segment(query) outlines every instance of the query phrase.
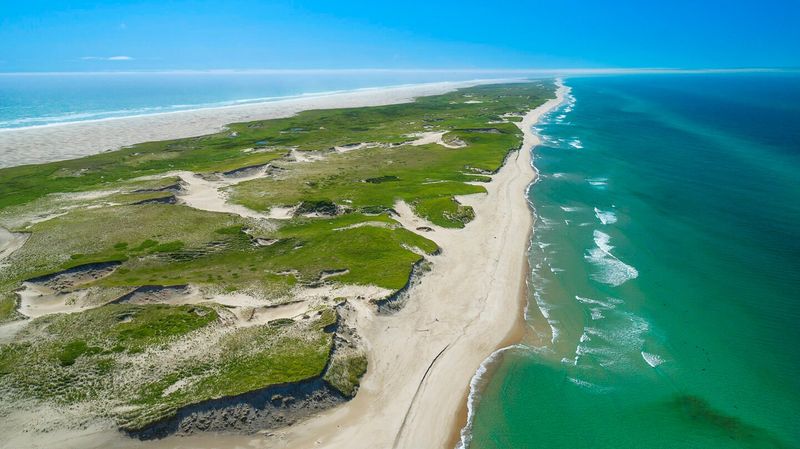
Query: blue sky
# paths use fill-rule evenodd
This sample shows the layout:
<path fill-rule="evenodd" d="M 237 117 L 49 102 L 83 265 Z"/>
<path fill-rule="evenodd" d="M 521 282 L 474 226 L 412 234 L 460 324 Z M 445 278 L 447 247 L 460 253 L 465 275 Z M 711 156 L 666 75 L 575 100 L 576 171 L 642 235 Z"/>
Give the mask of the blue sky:
<path fill-rule="evenodd" d="M 0 71 L 58 71 L 355 68 L 524 68 L 615 67 L 725 68 L 736 67 L 800 67 L 800 0 L 721 1 L 715 0 L 632 1 L 520 0 L 515 2 L 407 0 L 399 1 L 260 1 L 244 0 L 218 1 L 84 1 L 0 0 Z"/>

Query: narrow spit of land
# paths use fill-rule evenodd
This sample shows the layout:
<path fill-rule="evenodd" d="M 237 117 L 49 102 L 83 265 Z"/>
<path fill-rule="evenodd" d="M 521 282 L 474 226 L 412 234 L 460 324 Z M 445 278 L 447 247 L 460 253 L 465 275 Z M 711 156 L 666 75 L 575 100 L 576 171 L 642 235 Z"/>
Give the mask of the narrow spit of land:
<path fill-rule="evenodd" d="M 549 81 L 473 87 L 400 105 L 304 112 L 290 118 L 234 124 L 218 134 L 145 144 L 75 160 L 0 170 L 0 226 L 7 229 L 0 275 L 0 343 L 0 413 L 4 418 L 0 432 L 10 444 L 44 444 L 65 438 L 77 447 L 169 446 L 266 443 L 302 447 L 318 443 L 333 446 L 439 447 L 451 442 L 472 372 L 518 323 L 525 251 L 531 219 L 523 193 L 533 176 L 528 149 L 536 143 L 529 129 L 538 116 L 559 101 Z"/>

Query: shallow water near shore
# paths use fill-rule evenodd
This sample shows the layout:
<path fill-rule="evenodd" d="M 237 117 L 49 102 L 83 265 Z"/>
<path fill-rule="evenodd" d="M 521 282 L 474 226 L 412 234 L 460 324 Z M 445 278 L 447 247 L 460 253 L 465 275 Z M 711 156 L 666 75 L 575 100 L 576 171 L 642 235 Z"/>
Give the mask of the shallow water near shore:
<path fill-rule="evenodd" d="M 534 162 L 541 178 L 529 191 L 537 219 L 531 249 L 531 300 L 528 317 L 532 332 L 527 344 L 502 352 L 479 397 L 471 434 L 470 448 L 559 448 L 800 447 L 800 325 L 800 185 L 800 75 L 739 75 L 642 76 L 567 79 L 573 97 L 537 127 L 544 144 L 535 150 Z"/>
<path fill-rule="evenodd" d="M 191 110 L 201 108 L 231 106 L 271 101 L 300 96 L 401 85 L 449 81 L 463 81 L 484 77 L 480 73 L 460 72 L 427 73 L 411 72 L 318 73 L 300 71 L 296 73 L 228 72 L 186 72 L 68 73 L 0 74 L 0 130 L 65 123 Z M 509 76 L 499 71 L 498 76 Z"/>

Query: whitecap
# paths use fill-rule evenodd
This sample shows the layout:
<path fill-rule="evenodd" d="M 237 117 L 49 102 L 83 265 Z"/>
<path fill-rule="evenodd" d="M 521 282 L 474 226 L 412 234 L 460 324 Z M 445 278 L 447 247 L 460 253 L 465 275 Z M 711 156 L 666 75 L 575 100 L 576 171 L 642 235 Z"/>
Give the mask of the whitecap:
<path fill-rule="evenodd" d="M 607 301 L 603 301 L 591 298 L 575 295 L 575 299 L 584 304 L 588 304 L 600 306 L 607 309 L 613 309 L 624 301 L 614 298 L 608 298 Z"/>
<path fill-rule="evenodd" d="M 509 349 L 518 348 L 525 348 L 521 345 L 514 345 L 502 348 L 495 351 L 481 363 L 470 381 L 470 390 L 467 403 L 468 413 L 467 424 L 461 429 L 460 436 L 460 440 L 456 448 L 460 449 L 464 449 L 468 447 L 472 437 L 471 433 L 474 417 L 474 412 L 479 396 L 480 383 L 488 369 L 488 366 L 494 362 L 498 356 Z"/>
<path fill-rule="evenodd" d="M 641 354 L 643 358 L 647 364 L 654 368 L 664 363 L 664 360 L 658 355 L 642 351 Z"/>
<path fill-rule="evenodd" d="M 603 225 L 613 224 L 617 222 L 617 217 L 614 211 L 604 211 L 599 209 L 595 207 L 594 209 L 595 215 L 598 219 Z"/>
<path fill-rule="evenodd" d="M 571 377 L 568 377 L 568 380 L 577 385 L 581 387 L 589 389 L 593 389 L 596 388 L 596 385 L 590 382 L 583 380 Z"/>
<path fill-rule="evenodd" d="M 586 181 L 592 186 L 601 190 L 605 189 L 605 188 L 608 184 L 608 178 L 588 178 Z"/>
<path fill-rule="evenodd" d="M 613 247 L 610 243 L 611 238 L 608 234 L 595 230 L 593 235 L 596 248 L 589 249 L 584 258 L 595 266 L 595 270 L 590 277 L 595 281 L 617 287 L 630 280 L 638 277 L 638 270 L 634 267 L 623 262 L 611 253 Z"/>
<path fill-rule="evenodd" d="M 581 141 L 579 139 L 575 138 L 568 143 L 569 145 L 570 146 L 576 149 L 582 149 L 584 148 Z"/>
<path fill-rule="evenodd" d="M 591 341 L 591 338 L 588 333 L 584 330 L 579 340 L 580 343 L 583 343 L 587 341 Z"/>

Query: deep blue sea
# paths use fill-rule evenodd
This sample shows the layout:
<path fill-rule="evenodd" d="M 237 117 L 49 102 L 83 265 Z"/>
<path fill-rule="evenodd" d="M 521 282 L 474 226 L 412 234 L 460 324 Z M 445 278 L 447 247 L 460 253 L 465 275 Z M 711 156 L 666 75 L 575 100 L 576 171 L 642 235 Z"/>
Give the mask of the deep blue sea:
<path fill-rule="evenodd" d="M 168 73 L 0 74 L 0 129 L 25 127 L 68 122 L 147 114 L 275 100 L 283 97 L 348 90 L 443 81 L 457 81 L 508 76 L 520 76 L 499 73 L 445 72 L 355 72 L 341 72 L 249 73 L 245 72 L 195 73 L 180 72 Z"/>
<path fill-rule="evenodd" d="M 533 151 L 540 178 L 529 192 L 536 216 L 531 252 L 531 300 L 527 316 L 531 331 L 524 344 L 499 355 L 477 400 L 471 449 L 582 448 L 800 448 L 800 76 L 783 74 L 719 74 L 570 78 L 571 99 L 537 127 L 545 143 Z"/>

